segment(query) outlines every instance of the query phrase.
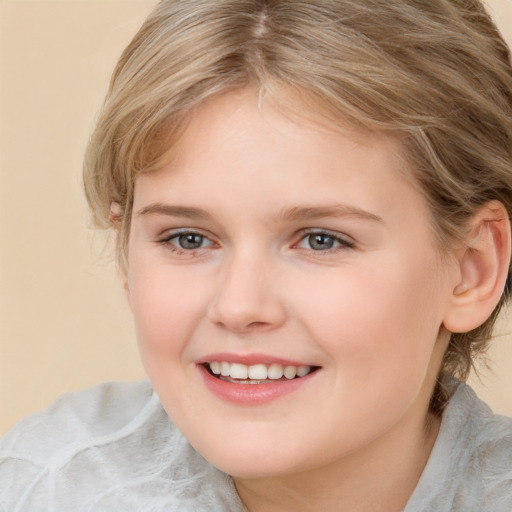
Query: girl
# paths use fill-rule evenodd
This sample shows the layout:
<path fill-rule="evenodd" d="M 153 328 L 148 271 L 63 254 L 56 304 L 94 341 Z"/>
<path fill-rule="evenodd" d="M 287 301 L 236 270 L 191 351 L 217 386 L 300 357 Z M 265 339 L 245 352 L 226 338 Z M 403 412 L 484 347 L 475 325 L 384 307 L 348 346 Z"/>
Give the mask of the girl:
<path fill-rule="evenodd" d="M 109 384 L 66 397 L 45 412 L 25 420 L 5 437 L 0 452 L 0 502 L 6 510 L 355 511 L 509 511 L 512 506 L 512 421 L 495 416 L 463 382 L 476 354 L 485 348 L 496 316 L 508 297 L 511 236 L 509 216 L 512 209 L 512 74 L 509 51 L 478 0 L 292 1 L 279 0 L 185 0 L 161 2 L 122 55 L 86 155 L 84 171 L 85 192 L 97 224 L 115 230 L 125 290 L 134 318 L 141 356 L 150 381 L 135 385 Z"/>

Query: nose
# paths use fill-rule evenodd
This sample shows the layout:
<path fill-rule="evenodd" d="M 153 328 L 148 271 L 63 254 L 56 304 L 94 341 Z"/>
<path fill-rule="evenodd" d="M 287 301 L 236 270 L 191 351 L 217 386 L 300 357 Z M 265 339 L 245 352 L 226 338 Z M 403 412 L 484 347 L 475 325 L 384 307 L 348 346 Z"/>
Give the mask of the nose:
<path fill-rule="evenodd" d="M 282 325 L 286 318 L 286 311 L 283 301 L 282 292 L 279 288 L 277 276 L 279 270 L 270 257 L 267 258 L 253 254 L 235 256 L 226 264 L 220 273 L 217 285 L 216 293 L 209 307 L 208 314 L 210 321 L 227 330 L 242 334 L 258 331 L 272 330 Z"/>

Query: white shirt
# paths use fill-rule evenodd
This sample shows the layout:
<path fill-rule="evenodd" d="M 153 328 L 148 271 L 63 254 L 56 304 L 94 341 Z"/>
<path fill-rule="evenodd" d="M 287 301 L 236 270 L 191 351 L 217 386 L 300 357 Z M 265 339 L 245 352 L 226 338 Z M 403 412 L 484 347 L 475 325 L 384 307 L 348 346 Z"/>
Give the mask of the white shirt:
<path fill-rule="evenodd" d="M 231 478 L 212 466 L 192 448 L 172 423 L 147 380 L 135 384 L 106 383 L 91 389 L 63 396 L 48 409 L 23 420 L 0 441 L 0 512 L 136 512 L 246 512 L 237 494 Z M 445 410 L 439 435 L 425 470 L 404 512 L 512 512 L 512 419 L 495 416 L 467 385 L 461 384 Z"/>

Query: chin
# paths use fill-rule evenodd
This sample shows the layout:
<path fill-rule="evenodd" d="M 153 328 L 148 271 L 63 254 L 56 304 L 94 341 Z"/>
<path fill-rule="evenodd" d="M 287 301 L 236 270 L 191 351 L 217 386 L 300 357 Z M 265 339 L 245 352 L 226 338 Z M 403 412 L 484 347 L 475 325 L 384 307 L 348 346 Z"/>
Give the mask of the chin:
<path fill-rule="evenodd" d="M 241 449 L 241 447 L 232 447 L 227 451 L 227 444 L 221 445 L 224 449 L 207 452 L 198 450 L 213 466 L 235 478 L 246 479 L 253 479 L 278 476 L 293 473 L 305 469 L 297 458 L 298 452 L 294 450 L 294 453 L 278 453 L 275 448 L 271 446 L 267 449 L 252 446 L 246 450 Z"/>
<path fill-rule="evenodd" d="M 273 461 L 266 461 L 258 459 L 252 461 L 248 460 L 224 460 L 210 460 L 209 462 L 220 470 L 234 478 L 247 480 L 281 476 L 295 472 L 293 467 Z"/>

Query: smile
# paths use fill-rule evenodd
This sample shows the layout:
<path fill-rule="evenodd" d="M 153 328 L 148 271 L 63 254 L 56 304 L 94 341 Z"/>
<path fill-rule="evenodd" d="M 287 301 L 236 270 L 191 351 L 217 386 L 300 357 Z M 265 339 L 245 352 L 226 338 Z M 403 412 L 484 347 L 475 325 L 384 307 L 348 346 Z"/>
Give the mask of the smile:
<path fill-rule="evenodd" d="M 301 366 L 283 365 L 275 363 L 269 365 L 263 364 L 246 365 L 239 363 L 231 363 L 224 361 L 213 361 L 205 364 L 211 373 L 220 379 L 225 381 L 243 384 L 264 384 L 274 382 L 280 380 L 289 380 L 306 376 L 314 369 L 310 366 Z"/>
<path fill-rule="evenodd" d="M 205 357 L 201 360 L 196 361 L 196 366 L 207 388 L 215 395 L 223 401 L 239 405 L 262 405 L 294 393 L 300 389 L 311 389 L 312 383 L 318 381 L 317 376 L 322 373 L 322 366 L 306 365 L 299 361 L 289 360 L 266 354 L 244 354 L 216 353 Z"/>

